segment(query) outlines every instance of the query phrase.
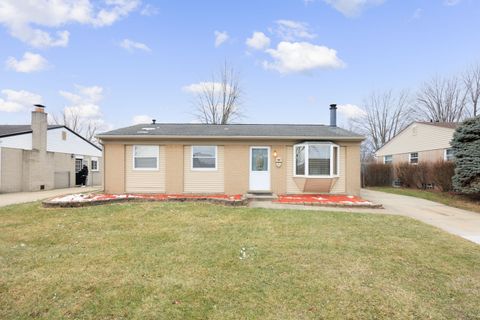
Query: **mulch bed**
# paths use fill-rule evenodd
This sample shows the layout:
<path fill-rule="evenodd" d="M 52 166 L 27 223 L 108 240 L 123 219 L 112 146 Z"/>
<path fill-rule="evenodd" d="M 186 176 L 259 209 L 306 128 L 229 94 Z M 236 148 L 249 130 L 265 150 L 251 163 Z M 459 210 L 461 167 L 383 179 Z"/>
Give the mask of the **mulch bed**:
<path fill-rule="evenodd" d="M 277 200 L 273 201 L 277 203 L 289 204 L 304 205 L 319 206 L 342 207 L 369 208 L 382 208 L 382 205 L 376 204 L 356 196 L 340 195 L 316 194 L 303 194 L 299 195 L 279 195 Z"/>
<path fill-rule="evenodd" d="M 248 200 L 241 195 L 225 195 L 221 194 L 217 195 L 196 195 L 174 194 L 100 194 L 74 194 L 54 198 L 43 201 L 43 207 L 79 207 L 99 205 L 120 202 L 129 202 L 134 201 L 138 202 L 153 201 L 198 202 L 206 202 L 234 206 L 247 206 Z"/>

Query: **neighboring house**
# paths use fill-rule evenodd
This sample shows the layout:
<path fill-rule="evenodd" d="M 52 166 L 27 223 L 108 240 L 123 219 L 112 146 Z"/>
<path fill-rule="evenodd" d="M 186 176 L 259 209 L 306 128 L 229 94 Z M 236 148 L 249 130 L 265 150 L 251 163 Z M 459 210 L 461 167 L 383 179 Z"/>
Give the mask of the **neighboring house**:
<path fill-rule="evenodd" d="M 445 122 L 413 122 L 393 138 L 375 153 L 378 162 L 395 164 L 402 162 L 407 162 L 412 164 L 416 164 L 420 162 L 435 162 L 441 160 L 449 161 L 453 159 L 454 155 L 452 151 L 450 143 L 453 137 L 453 134 L 459 123 Z"/>
<path fill-rule="evenodd" d="M 358 195 L 360 191 L 360 145 L 363 137 L 340 128 L 336 127 L 336 106 L 331 107 L 331 125 L 247 124 L 214 125 L 200 124 L 159 124 L 155 123 L 130 126 L 101 134 L 97 137 L 103 145 L 105 166 L 104 179 L 105 193 L 156 193 L 179 194 L 183 193 L 198 194 L 218 193 L 227 194 L 244 194 L 248 192 L 269 192 L 278 194 L 329 193 Z"/>
<path fill-rule="evenodd" d="M 0 193 L 12 192 L 46 190 L 58 188 L 66 188 L 78 185 L 77 174 L 84 164 L 88 166 L 89 174 L 86 185 L 100 185 L 102 181 L 101 165 L 102 153 L 100 148 L 63 125 L 48 125 L 46 113 L 43 106 L 37 106 L 33 112 L 31 125 L 0 125 Z"/>

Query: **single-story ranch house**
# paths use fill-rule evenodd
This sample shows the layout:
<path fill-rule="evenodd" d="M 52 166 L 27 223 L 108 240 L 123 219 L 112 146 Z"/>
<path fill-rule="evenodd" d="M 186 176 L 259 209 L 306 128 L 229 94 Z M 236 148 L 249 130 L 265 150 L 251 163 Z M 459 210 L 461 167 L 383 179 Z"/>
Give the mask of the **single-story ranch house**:
<path fill-rule="evenodd" d="M 67 127 L 62 125 L 48 125 L 47 116 L 42 105 L 37 105 L 32 114 L 31 124 L 21 125 L 0 125 L 0 193 L 30 191 L 36 191 L 72 187 L 79 184 L 78 174 L 83 165 L 87 165 L 89 170 L 87 185 L 102 185 L 102 153 L 101 148 L 92 143 Z"/>
<path fill-rule="evenodd" d="M 336 126 L 336 106 L 331 106 L 331 125 L 247 124 L 212 125 L 202 124 L 160 124 L 156 123 L 135 125 L 100 134 L 98 138 L 103 145 L 104 173 L 104 187 L 106 193 L 150 193 L 187 194 L 244 194 L 248 192 L 271 192 L 277 194 L 325 193 L 358 195 L 360 191 L 360 145 L 363 137 Z"/>

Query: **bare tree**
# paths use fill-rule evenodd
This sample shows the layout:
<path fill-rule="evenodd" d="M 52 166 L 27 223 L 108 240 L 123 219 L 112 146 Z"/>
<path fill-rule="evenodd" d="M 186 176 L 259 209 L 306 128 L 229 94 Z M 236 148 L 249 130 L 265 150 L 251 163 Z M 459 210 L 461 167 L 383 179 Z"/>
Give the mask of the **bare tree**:
<path fill-rule="evenodd" d="M 96 144 L 96 140 L 95 136 L 100 128 L 99 122 L 94 119 L 85 119 L 80 116 L 74 109 L 65 109 L 59 114 L 51 114 L 51 123 L 59 125 L 63 125 L 82 136 L 89 141 Z"/>
<path fill-rule="evenodd" d="M 471 114 L 474 118 L 478 113 L 478 108 L 480 100 L 480 64 L 477 64 L 468 69 L 463 75 L 463 79 L 465 86 L 467 97 L 471 106 Z"/>
<path fill-rule="evenodd" d="M 240 85 L 240 80 L 239 75 L 234 68 L 229 66 L 226 61 L 218 74 L 213 74 L 211 82 L 204 82 L 200 84 L 201 88 L 195 94 L 194 104 L 196 109 L 196 115 L 199 121 L 206 124 L 227 124 L 241 117 L 241 106 L 243 94 Z"/>
<path fill-rule="evenodd" d="M 411 119 L 409 115 L 410 105 L 410 94 L 406 91 L 402 91 L 396 95 L 392 90 L 381 93 L 372 93 L 369 97 L 364 100 L 362 108 L 365 112 L 364 115 L 352 120 L 355 130 L 365 135 L 366 139 L 362 148 L 362 157 L 366 159 L 390 140 L 400 131 L 408 125 Z"/>
<path fill-rule="evenodd" d="M 466 93 L 461 83 L 457 77 L 448 78 L 442 78 L 437 76 L 425 83 L 418 93 L 417 100 L 416 117 L 425 121 L 448 122 L 457 122 L 462 120 L 467 116 L 467 112 L 466 103 L 467 105 Z"/>

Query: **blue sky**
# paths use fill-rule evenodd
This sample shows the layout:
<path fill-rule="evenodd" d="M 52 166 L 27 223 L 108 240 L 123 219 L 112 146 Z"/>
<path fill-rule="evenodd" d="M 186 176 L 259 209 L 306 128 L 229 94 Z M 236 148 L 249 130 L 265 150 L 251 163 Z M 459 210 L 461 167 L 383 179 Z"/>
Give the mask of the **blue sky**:
<path fill-rule="evenodd" d="M 34 4 L 15 0 L 0 0 L 0 123 L 29 123 L 31 104 L 38 101 L 46 105 L 48 113 L 58 113 L 67 107 L 79 111 L 86 121 L 97 121 L 105 129 L 131 125 L 135 116 L 147 116 L 161 122 L 193 122 L 192 94 L 186 86 L 210 80 L 212 73 L 218 70 L 225 59 L 239 71 L 245 95 L 243 106 L 245 117 L 240 121 L 247 123 L 328 123 L 328 104 L 333 103 L 352 106 L 361 106 L 363 98 L 373 91 L 415 89 L 431 76 L 458 74 L 469 65 L 480 61 L 479 20 L 480 1 L 472 0 L 326 0 L 160 1 L 134 0 L 76 1 L 58 0 L 54 6 L 51 1 L 37 0 Z M 257 36 L 247 43 L 256 31 Z"/>

